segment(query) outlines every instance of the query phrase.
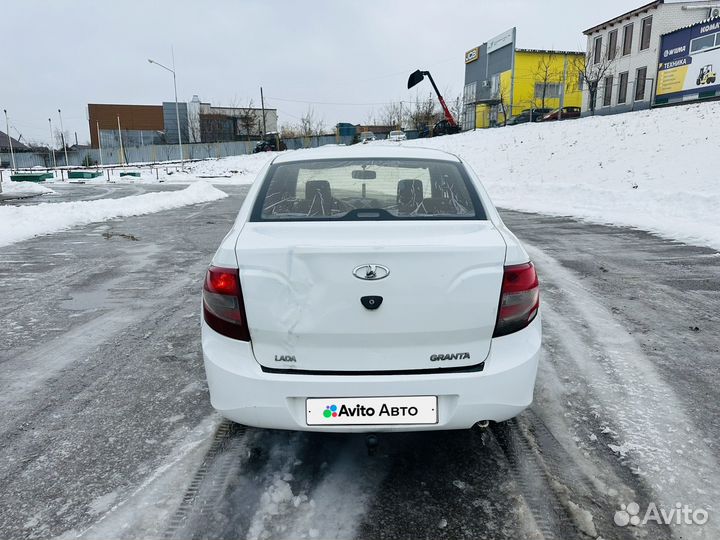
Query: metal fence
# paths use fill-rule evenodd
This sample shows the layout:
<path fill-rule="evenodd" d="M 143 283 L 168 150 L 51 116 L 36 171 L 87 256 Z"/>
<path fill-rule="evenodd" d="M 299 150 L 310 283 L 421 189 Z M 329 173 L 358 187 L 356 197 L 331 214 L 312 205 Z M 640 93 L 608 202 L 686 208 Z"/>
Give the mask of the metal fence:
<path fill-rule="evenodd" d="M 56 149 L 54 159 L 58 167 L 69 166 L 73 167 L 102 165 L 113 165 L 154 163 L 179 160 L 179 145 L 144 145 L 124 147 L 122 154 L 119 147 L 103 148 L 102 155 L 99 149 L 68 150 L 66 164 L 64 151 Z M 185 159 L 193 160 L 251 154 L 257 141 L 233 141 L 230 142 L 183 144 L 183 155 Z M 330 144 L 353 144 L 354 136 L 320 135 L 321 136 L 300 137 L 283 139 L 288 150 L 307 148 L 314 148 Z M 14 156 L 16 168 L 22 169 L 35 167 L 53 168 L 54 164 L 52 152 L 15 152 Z M 0 153 L 0 166 L 11 167 L 11 153 Z M 417 130 L 407 131 L 408 139 L 417 138 Z"/>
<path fill-rule="evenodd" d="M 87 149 L 68 151 L 66 164 L 64 150 L 55 150 L 55 161 L 58 167 L 67 166 L 83 166 L 96 165 L 101 163 L 105 165 L 117 165 L 133 163 L 152 163 L 179 160 L 179 150 L 178 145 L 144 145 L 146 146 L 124 147 L 122 156 L 119 148 L 102 149 L 102 160 L 99 149 Z M 217 158 L 251 153 L 256 141 L 233 141 L 235 142 L 183 144 L 183 154 L 185 159 L 196 159 Z M 52 152 L 15 152 L 14 156 L 16 168 L 26 168 L 37 167 L 50 168 L 54 166 Z M 3 166 L 11 166 L 11 153 L 0 153 L 0 160 Z"/>

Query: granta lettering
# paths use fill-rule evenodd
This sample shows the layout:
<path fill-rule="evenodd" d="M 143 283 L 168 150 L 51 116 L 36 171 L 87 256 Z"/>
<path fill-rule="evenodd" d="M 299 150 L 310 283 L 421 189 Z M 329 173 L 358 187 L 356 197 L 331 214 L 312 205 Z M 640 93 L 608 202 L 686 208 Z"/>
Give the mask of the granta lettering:
<path fill-rule="evenodd" d="M 442 361 L 463 360 L 470 359 L 470 354 L 467 352 L 463 352 L 461 353 L 452 353 L 438 354 L 434 354 L 430 356 L 430 361 L 434 362 L 438 361 Z"/>

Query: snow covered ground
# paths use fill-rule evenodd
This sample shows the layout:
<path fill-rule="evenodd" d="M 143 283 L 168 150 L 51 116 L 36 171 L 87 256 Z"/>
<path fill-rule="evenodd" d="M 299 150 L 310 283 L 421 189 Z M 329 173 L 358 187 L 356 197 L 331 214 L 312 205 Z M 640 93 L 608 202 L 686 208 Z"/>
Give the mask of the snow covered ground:
<path fill-rule="evenodd" d="M 481 130 L 450 136 L 393 143 L 382 141 L 370 144 L 395 144 L 430 147 L 455 153 L 472 166 L 484 183 L 496 205 L 504 208 L 562 216 L 571 216 L 597 223 L 634 227 L 687 243 L 720 249 L 720 221 L 716 216 L 716 209 L 720 207 L 720 184 L 713 169 L 707 166 L 718 148 L 712 120 L 720 114 L 720 103 L 705 103 L 662 109 L 544 124 L 527 124 L 499 129 Z M 191 163 L 185 172 L 177 172 L 174 167 L 160 168 L 157 175 L 152 169 L 128 168 L 141 171 L 141 178 L 119 177 L 117 171 L 111 179 L 118 182 L 159 182 L 187 183 L 206 178 L 215 183 L 252 183 L 258 171 L 277 153 L 262 153 Z"/>
<path fill-rule="evenodd" d="M 687 243 L 720 249 L 720 223 L 715 212 L 720 206 L 720 184 L 713 169 L 707 165 L 717 149 L 712 120 L 720 114 L 720 103 L 705 103 L 617 115 L 543 124 L 527 124 L 499 129 L 481 130 L 451 136 L 394 143 L 380 141 L 370 144 L 395 144 L 430 147 L 455 153 L 472 166 L 484 183 L 496 205 L 504 208 L 578 218 L 597 223 L 634 227 Z M 185 171 L 179 171 L 175 164 L 153 168 L 131 166 L 111 171 L 111 181 L 118 183 L 191 183 L 204 180 L 217 184 L 251 184 L 263 166 L 277 154 L 269 152 L 189 163 Z M 140 172 L 140 177 L 119 177 L 121 170 Z M 100 177 L 85 183 L 104 184 L 108 178 Z M 19 188 L 6 181 L 4 190 Z M 0 229 L 7 230 L 3 223 L 0 213 Z"/>
<path fill-rule="evenodd" d="M 142 164 L 110 168 L 110 182 L 123 184 L 146 183 L 171 183 L 186 184 L 201 180 L 207 180 L 215 184 L 249 184 L 253 182 L 257 174 L 267 162 L 278 154 L 274 152 L 253 154 L 190 162 L 186 163 L 184 171 L 180 169 L 179 163 L 157 164 Z M 104 184 L 108 182 L 107 171 L 102 177 L 80 181 L 85 184 Z M 140 173 L 140 177 L 130 176 L 119 176 L 123 172 L 131 172 Z M 62 182 L 60 175 L 56 172 L 56 178 L 47 183 Z"/>
<path fill-rule="evenodd" d="M 39 195 L 44 194 L 52 194 L 56 192 L 45 185 L 32 182 L 16 182 L 8 181 L 2 184 L 2 195 L 23 196 Z"/>
<path fill-rule="evenodd" d="M 687 243 L 720 249 L 720 219 L 716 216 L 720 203 L 720 181 L 710 162 L 719 149 L 713 120 L 720 115 L 720 103 L 716 102 L 544 124 L 528 124 L 498 129 L 482 130 L 438 138 L 408 141 L 401 144 L 435 148 L 455 153 L 468 162 L 480 177 L 496 205 L 504 208 L 562 216 L 571 216 L 597 223 L 634 227 Z"/>
<path fill-rule="evenodd" d="M 115 199 L 71 202 L 45 203 L 29 206 L 16 206 L 6 205 L 0 206 L 0 246 L 6 245 L 39 235 L 54 232 L 76 226 L 120 217 L 141 215 L 198 203 L 216 200 L 224 198 L 227 194 L 202 180 L 182 190 L 151 193 Z"/>

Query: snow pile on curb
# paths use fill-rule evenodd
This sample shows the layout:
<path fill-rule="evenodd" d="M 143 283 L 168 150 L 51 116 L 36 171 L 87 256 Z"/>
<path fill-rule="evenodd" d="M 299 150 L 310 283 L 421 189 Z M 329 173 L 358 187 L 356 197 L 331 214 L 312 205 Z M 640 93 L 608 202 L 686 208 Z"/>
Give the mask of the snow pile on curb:
<path fill-rule="evenodd" d="M 185 170 L 181 172 L 179 163 L 159 164 L 152 168 L 143 165 L 118 167 L 110 169 L 110 178 L 112 183 L 127 184 L 137 183 L 142 184 L 150 184 L 162 182 L 167 183 L 188 184 L 203 180 L 210 181 L 214 184 L 252 184 L 260 170 L 279 153 L 275 152 L 263 152 L 256 154 L 251 154 L 189 162 L 185 164 Z M 107 172 L 103 176 L 82 181 L 87 184 L 105 184 L 107 180 Z M 128 176 L 119 177 L 120 173 L 128 171 L 139 172 L 140 177 Z M 52 182 L 60 182 L 58 177 Z"/>
<path fill-rule="evenodd" d="M 714 119 L 720 117 L 720 103 L 713 102 L 646 111 L 542 124 L 527 124 L 504 128 L 483 130 L 429 139 L 406 141 L 405 145 L 435 148 L 457 154 L 473 167 L 498 207 L 561 216 L 573 216 L 597 223 L 634 227 L 687 243 L 720 249 L 720 220 L 716 214 L 720 205 L 720 183 L 713 165 L 718 145 Z"/>
<path fill-rule="evenodd" d="M 43 185 L 37 183 L 24 181 L 20 182 L 6 181 L 2 183 L 2 194 L 19 195 L 53 194 L 55 191 Z"/>
<path fill-rule="evenodd" d="M 213 201 L 227 197 L 227 194 L 206 182 L 198 182 L 185 189 L 177 191 L 149 193 L 121 198 L 74 202 L 46 203 L 30 206 L 0 206 L 0 247 L 38 235 L 46 234 L 76 226 L 121 217 L 142 215 L 198 203 Z"/>

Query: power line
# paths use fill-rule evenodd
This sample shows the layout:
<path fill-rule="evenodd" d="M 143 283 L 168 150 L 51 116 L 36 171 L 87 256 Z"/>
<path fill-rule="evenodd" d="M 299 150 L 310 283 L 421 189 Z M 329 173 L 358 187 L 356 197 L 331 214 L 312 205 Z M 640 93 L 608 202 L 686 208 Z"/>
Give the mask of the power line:
<path fill-rule="evenodd" d="M 267 96 L 267 100 L 272 100 L 284 102 L 318 105 L 345 106 L 369 106 L 386 105 L 402 103 L 405 104 L 410 104 L 414 102 L 412 101 L 401 100 L 384 102 L 368 102 L 364 103 L 350 102 L 328 102 L 318 101 L 302 100 L 282 98 Z"/>

